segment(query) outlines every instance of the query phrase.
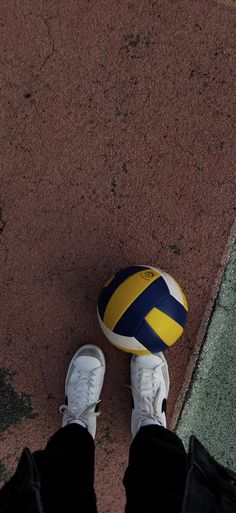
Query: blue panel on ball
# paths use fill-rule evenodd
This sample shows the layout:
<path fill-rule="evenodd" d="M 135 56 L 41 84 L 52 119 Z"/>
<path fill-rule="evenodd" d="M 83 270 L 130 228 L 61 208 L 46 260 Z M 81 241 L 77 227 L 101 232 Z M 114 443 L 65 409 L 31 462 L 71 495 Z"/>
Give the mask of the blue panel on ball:
<path fill-rule="evenodd" d="M 113 331 L 117 334 L 127 336 L 134 336 L 138 327 L 141 323 L 145 317 L 150 311 L 157 303 L 159 298 L 163 298 L 163 299 L 169 295 L 169 290 L 164 279 L 160 277 L 150 284 L 135 300 L 127 309 L 115 326 Z"/>
<path fill-rule="evenodd" d="M 138 330 L 135 334 L 135 338 L 145 347 L 152 353 L 155 354 L 159 352 L 163 351 L 168 347 L 162 340 L 154 331 L 150 326 L 145 319 L 144 319 Z"/>
<path fill-rule="evenodd" d="M 128 278 L 136 273 L 140 272 L 143 269 L 149 269 L 149 267 L 141 266 L 131 266 L 129 267 L 124 269 L 118 272 L 113 279 L 109 285 L 103 288 L 99 297 L 98 304 L 98 308 L 99 314 L 102 320 L 103 320 L 104 314 L 108 303 L 111 297 L 115 291 L 118 287 L 120 285 Z"/>
<path fill-rule="evenodd" d="M 156 307 L 167 315 L 174 320 L 184 328 L 185 325 L 187 320 L 187 316 L 188 314 L 184 307 L 172 296 L 170 294 L 168 297 L 159 303 L 156 304 Z"/>

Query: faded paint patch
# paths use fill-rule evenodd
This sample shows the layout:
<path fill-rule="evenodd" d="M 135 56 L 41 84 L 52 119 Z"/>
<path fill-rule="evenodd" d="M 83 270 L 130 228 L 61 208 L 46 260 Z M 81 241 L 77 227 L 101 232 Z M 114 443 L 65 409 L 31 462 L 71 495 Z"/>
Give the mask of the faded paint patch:
<path fill-rule="evenodd" d="M 13 374 L 7 369 L 0 367 L 0 398 L 1 396 L 0 405 L 0 432 L 4 431 L 11 426 L 15 425 L 19 422 L 24 418 L 28 418 L 29 419 L 33 418 L 38 414 L 33 412 L 31 404 L 31 398 L 26 394 L 22 394 L 18 395 L 9 381 L 13 378 Z"/>

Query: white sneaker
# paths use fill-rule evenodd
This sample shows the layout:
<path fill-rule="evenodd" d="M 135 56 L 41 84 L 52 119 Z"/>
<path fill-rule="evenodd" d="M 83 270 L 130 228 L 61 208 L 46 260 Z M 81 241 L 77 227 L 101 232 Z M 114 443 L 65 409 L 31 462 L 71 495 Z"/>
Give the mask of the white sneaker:
<path fill-rule="evenodd" d="M 94 439 L 96 432 L 96 419 L 99 414 L 97 406 L 100 401 L 100 396 L 103 384 L 105 371 L 105 358 L 101 349 L 94 345 L 84 345 L 77 351 L 70 362 L 65 382 L 65 404 L 60 407 L 59 411 L 63 414 L 62 427 L 74 420 L 82 421 L 82 425 L 85 424 Z"/>
<path fill-rule="evenodd" d="M 131 360 L 131 386 L 133 398 L 133 407 L 131 421 L 131 429 L 133 437 L 134 437 L 142 425 L 153 424 L 158 424 L 166 428 L 166 402 L 169 391 L 169 376 L 167 363 L 163 353 L 158 353 L 158 355 L 138 356 L 133 356 Z"/>

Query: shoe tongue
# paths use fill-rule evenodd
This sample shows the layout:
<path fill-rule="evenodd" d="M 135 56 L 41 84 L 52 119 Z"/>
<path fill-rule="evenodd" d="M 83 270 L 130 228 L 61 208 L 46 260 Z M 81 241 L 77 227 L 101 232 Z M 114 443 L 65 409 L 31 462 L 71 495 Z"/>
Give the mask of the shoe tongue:
<path fill-rule="evenodd" d="M 138 359 L 140 367 L 148 369 L 154 369 L 159 365 L 162 363 L 162 359 L 157 355 L 151 355 L 145 356 L 139 356 Z"/>
<path fill-rule="evenodd" d="M 101 364 L 99 360 L 97 358 L 89 356 L 78 356 L 78 357 L 75 363 L 77 369 L 81 370 L 90 371 L 101 366 Z"/>

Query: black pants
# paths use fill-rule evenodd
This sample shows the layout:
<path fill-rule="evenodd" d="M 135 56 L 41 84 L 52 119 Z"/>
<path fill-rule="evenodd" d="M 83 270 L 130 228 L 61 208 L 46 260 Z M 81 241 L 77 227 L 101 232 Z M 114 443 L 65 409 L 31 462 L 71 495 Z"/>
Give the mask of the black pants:
<path fill-rule="evenodd" d="M 162 427 L 151 425 L 140 429 L 131 445 L 128 466 L 123 481 L 126 491 L 127 500 L 126 513 L 180 513 L 185 483 L 187 464 L 187 457 L 181 440 L 173 433 Z M 71 424 L 57 431 L 49 441 L 45 450 L 33 454 L 40 475 L 42 500 L 45 513 L 96 513 L 96 497 L 94 489 L 94 467 L 95 447 L 93 439 L 86 429 L 76 424 Z"/>

